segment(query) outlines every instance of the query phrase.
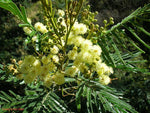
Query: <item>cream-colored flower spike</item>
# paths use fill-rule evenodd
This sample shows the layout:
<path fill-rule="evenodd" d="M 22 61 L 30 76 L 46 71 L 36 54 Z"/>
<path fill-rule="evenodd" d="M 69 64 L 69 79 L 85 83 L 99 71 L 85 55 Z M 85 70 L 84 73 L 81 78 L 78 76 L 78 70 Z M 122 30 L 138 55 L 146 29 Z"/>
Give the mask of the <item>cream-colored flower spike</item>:
<path fill-rule="evenodd" d="M 71 66 L 73 67 L 69 67 L 65 72 L 65 74 L 71 77 L 74 77 L 75 75 L 79 70 L 76 66 Z"/>
<path fill-rule="evenodd" d="M 27 35 L 30 35 L 32 31 L 27 27 L 24 27 L 23 30 Z"/>
<path fill-rule="evenodd" d="M 53 83 L 53 82 L 52 78 L 50 74 L 48 74 L 44 80 L 44 81 L 43 85 L 49 88 Z"/>
<path fill-rule="evenodd" d="M 54 45 L 53 48 L 50 49 L 52 54 L 57 54 L 59 52 L 59 48 L 58 47 Z"/>
<path fill-rule="evenodd" d="M 46 27 L 46 25 L 45 27 L 42 23 L 38 22 L 37 23 L 36 22 L 34 26 L 37 31 L 39 31 L 44 34 L 45 33 L 49 32 L 48 31 Z"/>
<path fill-rule="evenodd" d="M 59 57 L 57 55 L 53 55 L 52 60 L 56 63 L 60 62 L 59 61 Z"/>
<path fill-rule="evenodd" d="M 58 14 L 61 18 L 62 17 L 66 14 L 65 13 L 63 10 L 59 9 L 58 10 Z"/>
<path fill-rule="evenodd" d="M 82 23 L 79 24 L 78 22 L 75 22 L 73 28 L 72 28 L 75 35 L 81 34 L 85 34 L 86 33 L 88 29 L 86 25 Z"/>
<path fill-rule="evenodd" d="M 111 81 L 110 77 L 106 75 L 103 75 L 99 77 L 99 82 L 104 85 L 108 85 Z"/>
<path fill-rule="evenodd" d="M 56 72 L 55 76 L 54 74 L 52 78 L 57 85 L 61 85 L 65 83 L 64 74 L 60 72 Z"/>

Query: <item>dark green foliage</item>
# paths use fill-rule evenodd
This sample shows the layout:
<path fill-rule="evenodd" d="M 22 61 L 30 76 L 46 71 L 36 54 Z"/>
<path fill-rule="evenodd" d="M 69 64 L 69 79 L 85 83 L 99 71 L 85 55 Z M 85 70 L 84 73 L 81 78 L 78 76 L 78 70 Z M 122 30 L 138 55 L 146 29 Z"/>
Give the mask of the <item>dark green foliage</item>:
<path fill-rule="evenodd" d="M 149 112 L 150 107 L 148 106 L 150 106 L 149 99 L 150 101 L 149 94 L 150 90 L 149 89 L 150 86 L 149 75 L 144 74 L 140 73 L 133 74 L 135 73 L 131 72 L 126 72 L 124 76 L 121 72 L 119 73 L 123 76 L 121 76 L 117 79 L 120 79 L 117 81 L 113 81 L 111 85 L 111 87 L 117 88 L 116 89 L 121 91 L 124 92 L 124 97 L 127 98 L 128 98 L 128 103 L 129 101 L 130 105 L 134 106 L 134 107 L 138 112 L 142 113 L 143 112 L 147 112 L 145 113 Z"/>
<path fill-rule="evenodd" d="M 136 29 L 139 29 L 142 33 L 148 35 L 149 37 L 149 32 L 142 27 L 142 26 L 135 24 L 133 24 L 136 19 L 141 18 L 142 18 L 145 13 L 148 14 L 150 13 L 149 10 L 150 4 L 148 4 L 142 8 L 137 9 L 137 10 L 130 15 L 124 19 L 119 23 L 118 24 L 113 26 L 111 29 L 106 31 L 106 33 L 101 33 L 99 39 L 99 44 L 101 47 L 103 51 L 103 57 L 107 62 L 109 64 L 112 66 L 117 67 L 121 67 L 125 69 L 129 68 L 129 67 L 133 70 L 138 67 L 134 66 L 132 61 L 132 67 L 130 63 L 131 62 L 130 58 L 138 57 L 139 54 L 140 56 L 140 52 L 143 53 L 145 53 L 145 51 L 141 50 L 143 49 L 139 47 L 134 40 L 135 39 L 142 45 L 149 49 L 150 49 L 150 46 L 139 37 L 137 33 Z M 132 49 L 130 51 L 128 48 L 127 40 L 132 45 Z M 130 32 L 134 39 L 132 37 L 130 38 L 128 34 L 127 35 L 127 31 Z M 132 25 L 131 27 L 127 24 L 132 23 Z M 135 69 L 138 71 L 141 71 L 139 70 Z M 149 18 L 144 18 L 147 19 Z M 143 21 L 145 20 L 140 20 Z M 144 60 L 143 62 L 145 62 Z"/>
<path fill-rule="evenodd" d="M 81 78 L 84 82 L 80 84 L 80 86 L 76 94 L 76 102 L 78 110 L 82 111 L 81 110 L 81 106 L 84 105 L 83 102 L 86 102 L 86 108 L 84 108 L 82 112 L 95 113 L 95 112 L 102 113 L 100 112 L 105 113 L 110 112 L 114 113 L 119 112 L 124 112 L 124 111 L 133 113 L 137 113 L 130 105 L 119 99 L 122 98 L 121 94 L 117 94 L 117 91 L 115 89 L 109 88 L 111 87 L 101 85 L 101 84 L 94 81 L 90 81 L 86 79 L 82 78 Z"/>

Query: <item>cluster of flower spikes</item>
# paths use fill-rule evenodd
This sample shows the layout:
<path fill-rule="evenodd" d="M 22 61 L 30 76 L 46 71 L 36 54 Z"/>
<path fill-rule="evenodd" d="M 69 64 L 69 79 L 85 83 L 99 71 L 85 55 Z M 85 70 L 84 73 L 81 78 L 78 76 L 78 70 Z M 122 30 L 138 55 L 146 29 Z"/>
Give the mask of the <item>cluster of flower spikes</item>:
<path fill-rule="evenodd" d="M 60 85 L 64 83 L 65 82 L 64 75 L 60 70 L 56 71 L 57 70 L 57 66 L 56 66 L 59 62 L 58 51 L 59 53 L 59 49 L 56 45 L 52 45 L 54 46 L 50 48 L 50 54 L 46 56 L 42 56 L 42 58 L 37 57 L 37 58 L 32 55 L 25 56 L 25 57 L 21 64 L 19 64 L 18 73 L 19 71 L 20 79 L 24 79 L 25 83 L 27 83 L 27 84 L 32 82 L 36 79 L 38 78 L 42 81 L 44 86 L 49 87 L 54 83 L 58 85 Z M 48 31 L 45 25 L 39 22 L 36 22 L 34 26 L 35 30 L 41 32 L 43 34 L 47 33 Z M 23 29 L 26 34 L 29 36 L 32 31 L 29 27 L 24 27 Z M 32 37 L 32 41 L 38 41 L 38 39 L 36 35 Z M 31 25 L 31 21 L 29 18 L 28 21 Z"/>
<path fill-rule="evenodd" d="M 31 55 L 26 56 L 22 62 L 19 66 L 18 70 L 22 75 L 22 77 L 27 84 L 32 82 L 36 79 L 39 78 L 42 82 L 43 80 L 43 85 L 46 85 L 44 86 L 49 87 L 54 83 L 58 85 L 60 85 L 64 83 L 65 81 L 64 77 L 64 73 L 58 71 L 56 72 L 57 69 L 56 64 L 58 63 L 59 59 L 57 55 L 55 55 L 58 53 L 59 49 L 55 46 L 52 48 L 51 49 L 55 54 L 50 54 L 47 56 L 42 56 L 42 58 L 37 58 Z"/>
<path fill-rule="evenodd" d="M 99 80 L 100 83 L 104 85 L 105 85 L 109 84 L 111 80 L 109 77 L 109 75 L 113 73 L 113 69 L 112 68 L 108 66 L 103 62 L 102 61 L 100 56 L 102 51 L 99 45 L 93 45 L 92 41 L 83 37 L 86 32 L 87 34 L 88 28 L 85 24 L 81 23 L 80 23 L 76 21 L 73 26 L 70 35 L 69 34 L 67 45 L 72 45 L 74 46 L 73 49 L 68 52 L 68 57 L 71 62 L 73 61 L 73 65 L 65 70 L 65 75 L 72 77 L 76 77 L 74 76 L 77 75 L 78 72 L 85 73 L 85 71 L 90 72 L 97 72 Z M 65 35 L 62 39 L 64 42 L 66 37 L 66 36 Z M 67 26 L 64 24 L 66 23 L 62 21 L 62 25 Z M 87 78 L 92 78 L 92 73 L 89 77 Z M 87 77 L 86 75 L 87 73 L 85 75 L 85 77 Z M 62 20 L 64 20 L 63 18 Z"/>
<path fill-rule="evenodd" d="M 67 45 L 69 46 L 73 46 L 73 48 L 67 52 L 67 54 L 69 61 L 73 62 L 73 65 L 70 67 L 68 67 L 63 71 L 57 68 L 57 64 L 59 63 L 59 59 L 58 55 L 59 49 L 55 44 L 51 49 L 50 47 L 50 54 L 41 58 L 37 58 L 31 55 L 26 56 L 22 63 L 19 65 L 19 69 L 18 70 L 22 75 L 25 82 L 25 83 L 29 83 L 33 82 L 36 78 L 38 78 L 43 81 L 43 84 L 47 87 L 49 87 L 54 83 L 58 85 L 64 84 L 65 81 L 64 76 L 75 77 L 80 71 L 86 78 L 88 73 L 97 72 L 98 76 L 96 77 L 99 78 L 99 82 L 104 85 L 105 85 L 109 84 L 111 80 L 110 80 L 109 76 L 112 72 L 113 74 L 113 70 L 110 66 L 109 68 L 105 63 L 103 63 L 100 56 L 102 51 L 99 45 L 93 45 L 92 41 L 83 37 L 86 32 L 87 34 L 88 28 L 85 24 L 76 21 L 73 26 L 67 41 Z M 36 30 L 41 32 L 43 34 L 48 32 L 49 31 L 45 28 L 47 27 L 42 24 L 43 23 L 37 22 L 34 26 Z M 61 10 L 58 10 L 58 14 L 62 20 L 61 23 L 65 28 L 67 26 L 65 22 L 63 17 L 65 13 Z M 29 35 L 32 31 L 29 32 L 30 29 L 26 27 L 27 28 L 24 28 L 24 32 Z M 66 35 L 61 38 L 62 44 L 64 46 L 66 39 Z M 92 78 L 92 74 L 89 75 L 88 78 Z M 37 38 L 33 37 L 32 39 L 33 41 Z M 29 29 L 27 30 L 25 30 L 25 29 Z"/>
<path fill-rule="evenodd" d="M 48 31 L 46 27 L 46 26 L 39 22 L 37 22 L 36 24 L 35 22 L 34 28 L 38 31 L 44 34 L 45 33 L 49 32 Z M 31 34 L 32 30 L 28 27 L 24 27 L 23 29 L 26 34 L 29 35 Z M 28 17 L 27 19 L 30 24 L 31 24 L 31 21 Z"/>

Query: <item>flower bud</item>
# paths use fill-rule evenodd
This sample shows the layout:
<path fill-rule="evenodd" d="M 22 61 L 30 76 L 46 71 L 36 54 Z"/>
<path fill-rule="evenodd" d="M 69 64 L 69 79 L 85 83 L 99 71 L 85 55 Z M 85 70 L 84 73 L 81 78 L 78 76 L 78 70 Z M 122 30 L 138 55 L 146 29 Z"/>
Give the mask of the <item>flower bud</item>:
<path fill-rule="evenodd" d="M 104 20 L 103 23 L 106 24 L 107 24 L 107 20 Z"/>

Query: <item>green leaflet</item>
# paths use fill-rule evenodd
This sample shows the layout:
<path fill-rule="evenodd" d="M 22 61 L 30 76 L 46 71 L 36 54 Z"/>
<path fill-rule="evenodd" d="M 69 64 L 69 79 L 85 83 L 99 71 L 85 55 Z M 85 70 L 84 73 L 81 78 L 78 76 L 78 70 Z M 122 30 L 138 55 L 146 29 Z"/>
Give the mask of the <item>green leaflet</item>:
<path fill-rule="evenodd" d="M 127 110 L 131 112 L 132 113 L 137 113 L 137 111 L 136 111 L 128 104 L 123 101 L 122 101 L 119 99 L 117 99 L 119 98 L 103 90 L 100 91 L 101 96 L 102 96 L 106 99 L 113 104 L 116 104 L 122 108 Z M 110 104 L 111 107 L 112 106 L 114 105 L 112 105 Z M 107 105 L 110 105 L 108 103 Z M 107 106 L 108 108 L 109 106 Z M 109 109 L 110 111 L 110 108 Z"/>
<path fill-rule="evenodd" d="M 146 47 L 149 49 L 150 49 L 150 46 L 148 45 L 141 39 L 140 38 L 131 27 L 126 26 L 126 30 L 127 28 L 129 32 L 130 31 L 133 36 Z"/>
<path fill-rule="evenodd" d="M 108 111 L 113 113 L 117 113 L 113 110 L 112 105 L 107 99 L 102 96 L 104 95 L 99 94 L 99 98 L 102 103 L 103 106 L 106 112 Z"/>
<path fill-rule="evenodd" d="M 138 26 L 134 24 L 137 28 L 147 35 L 150 36 L 150 33 L 147 31 L 142 27 Z"/>
<path fill-rule="evenodd" d="M 115 51 L 121 62 L 125 65 L 126 65 L 126 64 L 122 58 L 120 51 L 113 40 L 112 38 L 112 45 Z"/>
<path fill-rule="evenodd" d="M 87 107 L 88 113 L 93 113 L 93 109 L 92 102 L 91 97 L 92 99 L 92 89 L 88 87 L 87 88 L 87 98 L 86 96 L 87 100 Z"/>
<path fill-rule="evenodd" d="M 73 78 L 71 78 L 65 77 L 65 83 L 73 82 L 77 80 Z"/>
<path fill-rule="evenodd" d="M 9 95 L 2 91 L 0 92 L 8 101 L 12 101 L 12 99 Z"/>
<path fill-rule="evenodd" d="M 22 6 L 20 7 L 22 14 L 22 16 L 24 17 L 24 21 L 26 24 L 27 22 L 28 24 L 27 17 L 26 11 L 24 6 Z"/>
<path fill-rule="evenodd" d="M 0 7 L 11 12 L 12 14 L 16 16 L 22 21 L 27 24 L 29 24 L 27 20 L 26 12 L 24 7 L 23 6 L 19 7 L 21 8 L 21 12 L 15 3 L 10 0 L 3 0 L 1 1 L 0 2 Z"/>
<path fill-rule="evenodd" d="M 19 24 L 19 27 L 30 27 L 30 25 L 28 24 Z"/>
<path fill-rule="evenodd" d="M 1 94 L 0 97 L 0 99 L 6 102 L 11 102 L 9 100 L 5 99 L 5 96 L 4 98 Z"/>
<path fill-rule="evenodd" d="M 77 110 L 80 111 L 81 109 L 81 98 L 83 90 L 83 86 L 84 88 L 83 84 L 84 83 L 82 83 L 79 88 L 77 92 L 76 93 L 76 100 Z"/>
<path fill-rule="evenodd" d="M 99 42 L 97 43 L 101 46 L 103 53 L 102 51 L 102 55 L 104 55 L 104 59 L 105 58 L 107 63 L 110 64 L 110 62 L 112 66 L 113 64 L 115 68 L 116 65 L 113 58 L 112 58 L 108 49 L 108 48 L 105 47 L 106 41 L 105 42 L 102 38 L 101 42 Z"/>

